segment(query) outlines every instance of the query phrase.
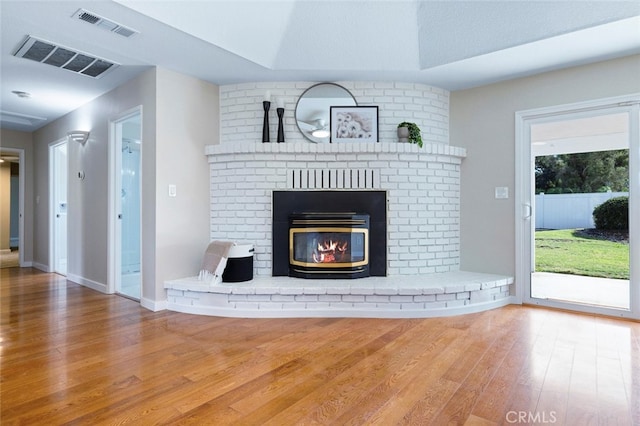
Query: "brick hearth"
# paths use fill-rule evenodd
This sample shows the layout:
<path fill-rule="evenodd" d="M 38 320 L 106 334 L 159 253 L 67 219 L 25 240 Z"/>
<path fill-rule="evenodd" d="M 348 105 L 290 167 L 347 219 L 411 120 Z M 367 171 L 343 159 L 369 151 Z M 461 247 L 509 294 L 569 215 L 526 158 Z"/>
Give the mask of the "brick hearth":
<path fill-rule="evenodd" d="M 176 311 L 197 314 L 221 316 L 262 318 L 273 317 L 376 317 L 397 318 L 446 316 L 480 311 L 510 304 L 509 287 L 513 282 L 512 277 L 458 271 L 417 276 L 375 277 L 351 280 L 308 280 L 285 277 L 262 277 L 244 283 L 222 284 L 211 286 L 194 278 L 169 281 L 165 286 L 168 290 L 168 308 Z"/>

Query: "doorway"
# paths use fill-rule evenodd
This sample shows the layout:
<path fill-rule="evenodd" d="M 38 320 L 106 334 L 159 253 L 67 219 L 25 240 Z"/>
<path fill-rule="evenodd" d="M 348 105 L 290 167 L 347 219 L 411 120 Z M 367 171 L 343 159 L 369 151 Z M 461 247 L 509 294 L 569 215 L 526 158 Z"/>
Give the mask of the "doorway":
<path fill-rule="evenodd" d="M 629 195 L 629 117 L 627 113 L 604 113 L 591 117 L 569 118 L 562 116 L 553 121 L 531 125 L 532 152 L 534 157 L 534 224 L 534 261 L 531 288 L 531 298 L 566 301 L 575 304 L 630 309 L 628 225 L 607 226 L 608 229 L 597 228 L 593 214 L 596 208 L 620 210 L 621 219 L 629 214 L 625 202 Z"/>
<path fill-rule="evenodd" d="M 68 182 L 68 149 L 66 140 L 62 140 L 49 145 L 50 178 L 49 204 L 50 220 L 50 267 L 53 272 L 65 276 L 67 275 L 67 216 L 68 206 L 67 202 Z"/>
<path fill-rule="evenodd" d="M 2 206 L 0 232 L 0 267 L 18 267 L 24 264 L 23 234 L 24 230 L 23 212 L 24 194 L 24 150 L 3 147 L 0 151 L 0 195 Z"/>
<path fill-rule="evenodd" d="M 111 127 L 110 208 L 110 286 L 116 293 L 135 300 L 141 300 L 142 267 L 141 263 L 141 170 L 142 138 L 141 125 L 142 111 L 138 108 L 123 115 L 111 122 Z"/>
<path fill-rule="evenodd" d="M 632 96 L 573 105 L 521 112 L 516 114 L 516 165 L 517 193 L 516 258 L 517 298 L 525 303 L 616 316 L 638 318 L 640 314 L 640 294 L 638 280 L 640 220 L 638 213 L 638 198 L 640 182 L 639 125 L 640 118 L 637 99 Z M 540 217 L 544 212 L 543 205 L 551 202 L 551 195 L 534 195 L 536 184 L 536 172 L 541 173 L 545 166 L 541 159 L 571 162 L 578 158 L 607 156 L 611 155 L 628 160 L 628 183 L 629 221 L 627 255 L 623 256 L 622 279 L 613 276 L 597 277 L 598 273 L 582 272 L 580 268 L 586 266 L 597 270 L 598 264 L 609 260 L 609 255 L 577 254 L 577 271 L 569 269 L 570 257 L 563 257 L 570 248 L 564 244 L 593 243 L 592 235 L 587 235 L 592 225 L 546 225 L 555 221 L 560 224 L 564 220 L 574 224 L 581 215 L 590 219 L 594 208 L 606 194 L 585 194 L 570 187 L 568 178 L 558 180 L 564 187 L 551 192 L 563 193 L 552 200 L 555 203 L 564 198 L 564 206 L 554 210 L 542 221 Z M 552 262 L 560 266 L 560 272 L 571 273 L 539 272 L 543 252 L 551 253 Z M 592 188 L 594 192 L 607 191 L 604 185 Z M 563 230 L 546 232 L 549 227 Z M 593 160 L 587 162 L 591 168 Z"/>

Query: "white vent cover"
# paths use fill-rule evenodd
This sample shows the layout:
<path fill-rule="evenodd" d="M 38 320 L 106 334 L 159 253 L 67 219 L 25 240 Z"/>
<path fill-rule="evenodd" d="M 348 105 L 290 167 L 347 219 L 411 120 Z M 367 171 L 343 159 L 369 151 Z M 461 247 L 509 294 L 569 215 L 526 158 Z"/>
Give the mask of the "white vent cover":
<path fill-rule="evenodd" d="M 73 72 L 95 78 L 101 77 L 108 71 L 115 69 L 119 65 L 112 61 L 106 60 L 65 47 L 60 46 L 50 42 L 30 36 L 26 40 L 17 50 L 14 54 L 15 56 L 47 64 Z"/>
<path fill-rule="evenodd" d="M 291 169 L 287 171 L 287 188 L 292 189 L 375 189 L 380 188 L 380 174 L 378 169 Z"/>
<path fill-rule="evenodd" d="M 128 38 L 140 32 L 133 29 L 117 23 L 113 21 L 83 9 L 80 9 L 72 15 L 72 17 L 96 26 L 107 31 L 115 33 Z"/>

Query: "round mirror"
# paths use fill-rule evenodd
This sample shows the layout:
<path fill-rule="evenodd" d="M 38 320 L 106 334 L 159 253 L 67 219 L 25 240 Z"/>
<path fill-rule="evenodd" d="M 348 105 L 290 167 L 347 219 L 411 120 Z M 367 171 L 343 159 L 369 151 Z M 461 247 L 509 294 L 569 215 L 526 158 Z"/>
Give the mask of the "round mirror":
<path fill-rule="evenodd" d="M 330 106 L 356 106 L 357 103 L 353 95 L 346 88 L 334 83 L 319 83 L 307 89 L 300 97 L 297 103 L 295 111 L 295 120 L 300 131 L 306 138 L 315 143 L 329 142 L 330 138 Z"/>

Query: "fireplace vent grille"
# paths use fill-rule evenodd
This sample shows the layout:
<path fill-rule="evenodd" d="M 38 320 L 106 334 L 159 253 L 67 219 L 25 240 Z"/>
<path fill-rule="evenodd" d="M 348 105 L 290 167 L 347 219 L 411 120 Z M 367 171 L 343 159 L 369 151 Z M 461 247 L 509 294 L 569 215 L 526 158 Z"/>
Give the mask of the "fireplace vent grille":
<path fill-rule="evenodd" d="M 287 185 L 289 189 L 375 189 L 380 188 L 380 173 L 379 169 L 290 169 L 287 174 L 288 180 Z"/>

